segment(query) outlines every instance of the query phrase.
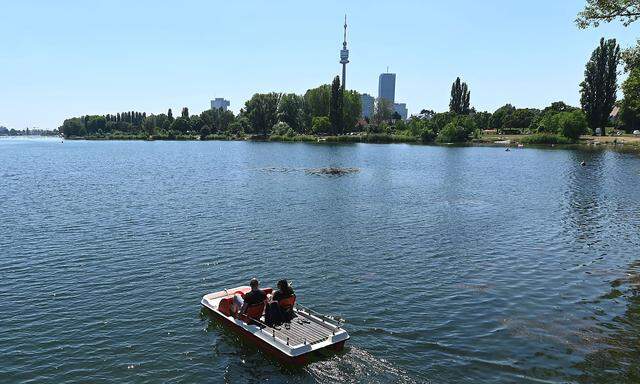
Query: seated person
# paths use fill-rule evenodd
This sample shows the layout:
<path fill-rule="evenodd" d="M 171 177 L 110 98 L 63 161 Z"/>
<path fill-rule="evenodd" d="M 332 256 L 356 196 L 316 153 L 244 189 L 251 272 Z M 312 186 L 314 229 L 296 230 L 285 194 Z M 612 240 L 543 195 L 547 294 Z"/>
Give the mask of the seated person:
<path fill-rule="evenodd" d="M 273 294 L 271 303 L 270 304 L 265 317 L 268 325 L 274 324 L 278 325 L 284 322 L 289 322 L 294 318 L 293 308 L 295 301 L 295 295 L 293 290 L 287 280 L 284 279 L 277 282 L 277 286 L 278 290 Z"/>
<path fill-rule="evenodd" d="M 236 318 L 241 318 L 247 311 L 250 306 L 257 305 L 264 303 L 267 299 L 267 295 L 259 288 L 259 282 L 256 278 L 252 278 L 250 282 L 251 291 L 245 294 L 244 293 L 244 297 L 239 294 L 235 294 L 233 298 L 234 301 L 233 304 L 232 312 L 237 314 Z"/>

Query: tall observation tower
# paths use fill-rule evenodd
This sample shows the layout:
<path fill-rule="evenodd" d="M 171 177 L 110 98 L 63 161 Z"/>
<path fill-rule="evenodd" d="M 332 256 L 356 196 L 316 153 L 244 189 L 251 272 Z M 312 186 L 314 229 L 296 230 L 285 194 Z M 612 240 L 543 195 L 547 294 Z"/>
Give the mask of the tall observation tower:
<path fill-rule="evenodd" d="M 349 62 L 349 51 L 347 48 L 347 17 L 345 14 L 344 33 L 344 37 L 343 48 L 340 52 L 340 62 L 342 65 L 342 87 L 343 91 L 346 90 L 346 66 Z"/>

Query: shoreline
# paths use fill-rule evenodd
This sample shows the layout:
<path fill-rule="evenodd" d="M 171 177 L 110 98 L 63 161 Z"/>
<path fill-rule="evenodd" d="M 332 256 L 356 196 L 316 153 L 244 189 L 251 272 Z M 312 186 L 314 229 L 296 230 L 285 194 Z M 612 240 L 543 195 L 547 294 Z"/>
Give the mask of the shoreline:
<path fill-rule="evenodd" d="M 188 135 L 173 137 L 143 137 L 138 135 L 99 136 L 77 137 L 69 137 L 64 139 L 69 140 L 106 141 L 241 141 L 264 142 L 299 143 L 336 144 L 355 144 L 359 143 L 372 144 L 407 144 L 448 147 L 453 146 L 482 146 L 511 148 L 521 146 L 535 148 L 562 149 L 605 149 L 631 151 L 640 153 L 640 137 L 628 136 L 582 136 L 577 143 L 561 144 L 522 144 L 520 140 L 528 135 L 488 135 L 463 143 L 448 143 L 422 142 L 419 137 L 382 134 L 366 134 L 364 135 L 324 136 L 306 135 L 301 135 L 289 137 L 285 136 L 255 137 L 249 136 L 243 137 L 218 135 L 203 140 L 197 135 Z"/>

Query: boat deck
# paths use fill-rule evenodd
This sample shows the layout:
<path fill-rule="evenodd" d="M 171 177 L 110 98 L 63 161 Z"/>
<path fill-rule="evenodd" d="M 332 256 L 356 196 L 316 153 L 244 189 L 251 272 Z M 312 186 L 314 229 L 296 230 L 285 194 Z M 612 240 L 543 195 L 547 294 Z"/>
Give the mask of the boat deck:
<path fill-rule="evenodd" d="M 297 316 L 288 324 L 283 324 L 277 327 L 272 327 L 264 326 L 263 331 L 276 337 L 289 342 L 290 345 L 295 345 L 314 344 L 325 340 L 334 334 L 334 328 L 325 323 L 319 323 L 309 318 L 306 314 L 296 311 Z"/>

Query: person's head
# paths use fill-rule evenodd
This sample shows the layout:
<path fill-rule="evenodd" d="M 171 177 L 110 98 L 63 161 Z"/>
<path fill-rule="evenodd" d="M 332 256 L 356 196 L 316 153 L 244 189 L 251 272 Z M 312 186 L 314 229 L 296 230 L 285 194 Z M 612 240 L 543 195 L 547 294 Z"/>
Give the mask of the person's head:
<path fill-rule="evenodd" d="M 259 285 L 259 282 L 257 278 L 252 278 L 250 282 L 250 287 L 253 289 L 258 289 Z"/>
<path fill-rule="evenodd" d="M 288 281 L 286 279 L 282 279 L 277 282 L 277 286 L 280 291 L 284 292 L 288 292 L 290 289 Z"/>

